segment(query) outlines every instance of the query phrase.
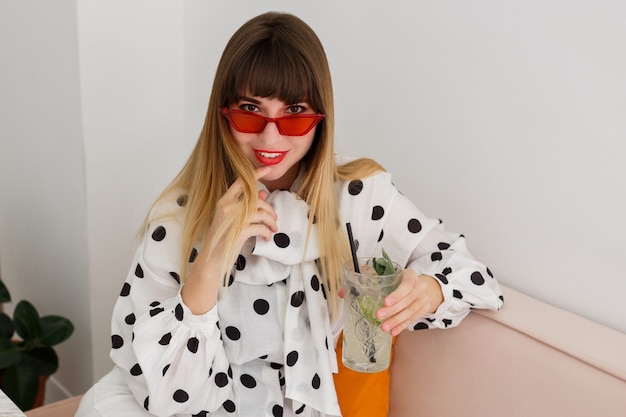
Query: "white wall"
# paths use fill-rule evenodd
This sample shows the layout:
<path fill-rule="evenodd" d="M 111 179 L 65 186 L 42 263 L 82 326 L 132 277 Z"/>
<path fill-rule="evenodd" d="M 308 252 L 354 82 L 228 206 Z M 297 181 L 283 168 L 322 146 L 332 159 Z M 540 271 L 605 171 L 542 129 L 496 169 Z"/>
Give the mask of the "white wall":
<path fill-rule="evenodd" d="M 182 50 L 182 2 L 139 0 L 78 1 L 78 28 L 87 192 L 88 244 L 91 271 L 90 278 L 91 289 L 90 296 L 94 373 L 97 378 L 110 370 L 112 364 L 109 359 L 111 311 L 129 268 L 144 217 L 151 203 L 178 171 L 186 156 L 182 149 Z"/>
<path fill-rule="evenodd" d="M 61 315 L 71 319 L 75 326 L 75 332 L 69 340 L 55 348 L 60 358 L 60 370 L 55 376 L 68 391 L 79 392 L 92 380 L 92 360 L 89 306 L 85 299 L 89 289 L 86 206 L 76 24 L 76 5 L 71 1 L 45 2 L 22 1 L 0 3 L 0 254 L 2 260 L 2 278 L 10 290 L 14 303 L 4 307 L 10 314 L 16 301 L 26 299 L 33 303 L 41 315 Z"/>
<path fill-rule="evenodd" d="M 266 10 L 291 11 L 315 28 L 327 49 L 335 84 L 338 152 L 374 157 L 394 172 L 395 182 L 425 213 L 444 219 L 449 229 L 465 233 L 475 254 L 487 262 L 502 282 L 521 291 L 626 333 L 626 278 L 621 265 L 626 246 L 625 193 L 626 117 L 626 3 L 617 0 L 473 1 L 307 2 L 242 0 L 235 2 L 107 1 L 58 2 L 46 8 L 47 2 L 5 3 L 0 10 L 1 84 L 0 250 L 3 278 L 32 300 L 47 298 L 36 286 L 57 294 L 54 311 L 74 316 L 78 334 L 66 346 L 81 346 L 88 351 L 75 357 L 95 364 L 73 370 L 75 381 L 96 378 L 108 370 L 110 311 L 130 264 L 136 231 L 150 202 L 180 168 L 200 131 L 217 61 L 229 36 L 247 19 Z M 31 255 L 48 249 L 53 241 L 52 259 L 66 267 L 52 285 L 39 283 L 49 263 Z M 64 247 L 52 239 L 61 233 L 35 232 L 65 226 Z M 34 270 L 29 286 L 22 276 L 26 263 Z M 68 217 L 67 206 L 78 213 Z"/>

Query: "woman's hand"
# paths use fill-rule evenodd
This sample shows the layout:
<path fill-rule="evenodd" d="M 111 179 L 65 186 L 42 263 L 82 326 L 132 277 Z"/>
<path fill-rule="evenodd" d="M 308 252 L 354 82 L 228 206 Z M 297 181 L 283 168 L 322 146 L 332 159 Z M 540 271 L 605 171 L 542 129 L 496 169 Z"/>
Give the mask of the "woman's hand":
<path fill-rule="evenodd" d="M 272 206 L 265 201 L 268 195 L 266 191 L 261 190 L 258 195 L 257 210 L 248 221 L 248 223 L 238 238 L 238 246 L 234 250 L 236 256 L 245 242 L 251 237 L 261 236 L 267 240 L 271 239 L 271 235 L 277 231 L 277 216 Z M 211 227 L 206 235 L 208 239 L 216 235 L 216 232 L 234 206 L 239 203 L 243 190 L 244 182 L 239 178 L 229 187 L 227 191 L 217 203 L 214 218 Z M 263 167 L 255 170 L 255 179 L 258 180 L 271 173 L 271 167 Z M 203 247 L 208 245 L 203 244 Z"/>
<path fill-rule="evenodd" d="M 402 274 L 402 279 L 398 288 L 384 299 L 384 307 L 377 310 L 376 317 L 383 322 L 381 326 L 384 331 L 390 331 L 392 336 L 396 336 L 409 327 L 414 322 L 428 314 L 434 313 L 443 301 L 443 296 L 440 285 L 435 278 L 427 275 L 419 275 L 413 270 L 409 269 L 405 269 Z"/>
<path fill-rule="evenodd" d="M 230 264 L 234 263 L 234 258 L 240 251 L 244 243 L 251 237 L 260 236 L 267 240 L 271 239 L 271 235 L 277 231 L 277 216 L 272 206 L 265 201 L 268 195 L 264 190 L 259 191 L 256 211 L 247 221 L 246 225 L 238 238 L 232 253 L 226 253 L 225 245 L 211 241 L 231 210 L 240 200 L 244 186 L 243 180 L 238 178 L 228 189 L 217 203 L 214 217 L 211 226 L 205 236 L 201 250 L 192 267 L 181 294 L 186 305 L 191 309 L 194 314 L 203 314 L 212 308 L 217 300 L 217 295 L 223 279 L 221 275 L 224 260 Z M 271 173 L 271 167 L 263 167 L 255 170 L 255 176 L 257 180 Z"/>

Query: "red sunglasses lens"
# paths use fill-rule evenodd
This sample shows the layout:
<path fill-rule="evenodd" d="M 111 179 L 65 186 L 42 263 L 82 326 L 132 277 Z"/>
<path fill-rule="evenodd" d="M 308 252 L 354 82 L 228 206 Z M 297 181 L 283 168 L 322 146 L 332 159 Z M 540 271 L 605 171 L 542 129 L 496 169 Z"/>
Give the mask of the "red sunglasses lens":
<path fill-rule="evenodd" d="M 320 115 L 299 115 L 286 116 L 276 119 L 269 119 L 277 124 L 277 128 L 281 134 L 289 136 L 301 136 L 307 133 L 324 117 Z M 268 119 L 260 115 L 252 113 L 234 110 L 224 110 L 223 112 L 227 117 L 235 129 L 243 133 L 260 133 L 265 129 Z"/>
<path fill-rule="evenodd" d="M 239 131 L 245 133 L 258 133 L 262 132 L 266 124 L 265 119 L 254 114 L 246 113 L 230 112 L 229 116 L 234 128 Z"/>
<path fill-rule="evenodd" d="M 281 119 L 277 121 L 279 130 L 282 134 L 290 136 L 300 136 L 305 134 L 317 123 L 318 117 L 315 115 L 301 115 L 297 116 Z"/>

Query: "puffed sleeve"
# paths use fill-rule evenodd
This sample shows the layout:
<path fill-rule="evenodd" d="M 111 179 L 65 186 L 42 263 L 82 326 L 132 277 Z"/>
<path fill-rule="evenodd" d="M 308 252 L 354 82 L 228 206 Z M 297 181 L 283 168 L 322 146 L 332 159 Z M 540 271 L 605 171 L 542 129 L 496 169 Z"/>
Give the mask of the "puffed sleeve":
<path fill-rule="evenodd" d="M 383 248 L 393 260 L 406 268 L 414 269 L 418 274 L 425 274 L 434 277 L 441 286 L 444 300 L 436 312 L 421 319 L 410 327 L 414 330 L 436 327 L 441 328 L 455 327 L 473 308 L 499 310 L 503 303 L 503 298 L 498 283 L 489 269 L 473 257 L 466 247 L 464 236 L 446 232 L 441 221 L 424 215 L 408 198 L 399 192 L 393 184 L 389 173 L 383 172 L 369 177 L 346 182 L 341 185 L 339 198 L 342 220 L 352 223 L 352 228 L 358 248 L 357 252 L 358 256 L 381 256 Z"/>
<path fill-rule="evenodd" d="M 444 231 L 443 223 L 440 222 L 427 234 L 422 242 L 413 251 L 407 264 L 407 268 L 411 268 L 419 274 L 429 275 L 437 279 L 445 299 L 434 314 L 428 315 L 411 326 L 413 330 L 425 329 L 433 327 L 442 328 L 455 327 L 473 309 L 483 309 L 500 310 L 504 300 L 502 293 L 496 279 L 488 267 L 474 258 L 467 248 L 464 236 Z"/>
<path fill-rule="evenodd" d="M 131 267 L 113 311 L 111 359 L 124 371 L 126 382 L 138 402 L 147 410 L 156 416 L 169 416 L 181 413 L 195 414 L 213 411 L 232 399 L 232 372 L 221 341 L 218 317 L 216 307 L 203 315 L 194 315 L 184 304 L 180 295 L 180 248 L 182 212 L 185 199 L 180 199 L 157 209 L 152 214 L 153 220 L 137 250 Z M 188 260 L 192 262 L 197 254 L 195 249 Z"/>

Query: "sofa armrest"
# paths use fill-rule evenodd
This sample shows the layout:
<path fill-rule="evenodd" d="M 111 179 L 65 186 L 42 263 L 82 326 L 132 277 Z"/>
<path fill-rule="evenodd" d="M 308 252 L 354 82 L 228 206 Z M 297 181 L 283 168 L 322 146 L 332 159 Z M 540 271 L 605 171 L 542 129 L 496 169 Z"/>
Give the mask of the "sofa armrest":
<path fill-rule="evenodd" d="M 396 343 L 391 373 L 390 417 L 404 417 L 422 415 L 478 417 L 501 416 L 564 416 L 623 415 L 626 409 L 626 335 L 550 305 L 503 286 L 505 304 L 500 312 L 474 311 L 457 328 L 414 331 L 401 333 Z"/>

